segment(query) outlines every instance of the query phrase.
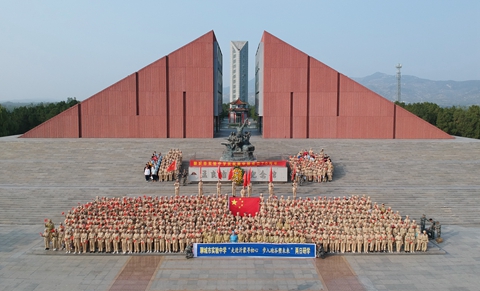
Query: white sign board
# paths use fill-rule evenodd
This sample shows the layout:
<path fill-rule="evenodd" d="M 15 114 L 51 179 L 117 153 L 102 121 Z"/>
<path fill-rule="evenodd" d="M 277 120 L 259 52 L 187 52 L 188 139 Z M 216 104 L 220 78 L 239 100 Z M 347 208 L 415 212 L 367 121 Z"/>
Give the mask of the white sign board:
<path fill-rule="evenodd" d="M 200 167 L 194 167 L 190 166 L 188 171 L 189 175 L 188 177 L 189 181 L 196 182 L 200 181 L 200 174 L 203 182 L 204 181 L 218 181 L 217 167 L 202 167 L 202 172 L 200 173 Z M 247 171 L 252 168 L 251 182 L 269 182 L 270 167 L 241 167 L 245 171 Z M 272 166 L 272 174 L 274 182 L 288 182 L 288 176 L 287 167 Z M 231 167 L 220 167 L 220 171 L 222 172 L 222 177 L 221 181 L 228 181 L 228 175 Z"/>

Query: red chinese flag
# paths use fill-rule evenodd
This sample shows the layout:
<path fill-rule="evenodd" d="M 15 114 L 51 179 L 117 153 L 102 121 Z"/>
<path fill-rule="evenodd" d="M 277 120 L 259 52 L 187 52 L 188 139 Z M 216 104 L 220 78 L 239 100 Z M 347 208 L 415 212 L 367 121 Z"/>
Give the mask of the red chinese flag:
<path fill-rule="evenodd" d="M 218 177 L 218 179 L 221 180 L 223 178 L 222 173 L 220 169 L 220 166 L 219 165 L 217 171 Z"/>
<path fill-rule="evenodd" d="M 243 181 L 243 187 L 246 187 L 248 182 L 247 177 L 247 172 L 244 172 Z"/>
<path fill-rule="evenodd" d="M 168 172 L 176 170 L 176 160 L 175 160 L 168 166 L 167 171 Z"/>
<path fill-rule="evenodd" d="M 249 168 L 248 175 L 248 185 L 252 184 L 251 183 L 252 170 L 250 169 Z"/>
<path fill-rule="evenodd" d="M 259 213 L 260 205 L 260 198 L 258 197 L 245 197 L 241 198 L 237 197 L 229 197 L 229 209 L 232 214 L 232 215 L 236 216 L 237 212 L 243 217 L 244 216 L 250 214 L 254 217 L 258 211 Z"/>
<path fill-rule="evenodd" d="M 273 171 L 272 167 L 270 167 L 269 180 L 270 183 L 274 182 L 273 181 Z"/>
<path fill-rule="evenodd" d="M 229 172 L 228 176 L 228 180 L 232 180 L 233 176 L 233 172 L 234 168 L 232 167 Z"/>

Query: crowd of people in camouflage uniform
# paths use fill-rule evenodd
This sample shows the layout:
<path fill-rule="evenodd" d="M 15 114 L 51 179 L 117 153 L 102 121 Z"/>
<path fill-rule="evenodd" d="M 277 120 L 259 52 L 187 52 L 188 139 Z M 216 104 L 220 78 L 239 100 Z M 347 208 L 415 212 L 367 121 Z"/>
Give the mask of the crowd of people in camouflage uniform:
<path fill-rule="evenodd" d="M 273 195 L 273 183 L 269 183 L 269 195 L 267 199 L 260 194 L 260 211 L 254 215 L 243 216 L 239 213 L 230 213 L 228 203 L 228 195 L 222 195 L 218 181 L 216 195 L 203 195 L 203 189 L 199 183 L 198 195 L 179 196 L 179 169 L 182 162 L 182 151 L 171 148 L 165 157 L 154 152 L 151 159 L 145 166 L 150 168 L 150 177 L 145 173 L 147 181 L 175 181 L 175 196 L 146 197 L 98 198 L 91 202 L 74 208 L 65 215 L 65 220 L 56 228 L 51 220 L 45 220 L 45 232 L 40 235 L 44 238 L 45 249 L 64 250 L 68 253 L 106 252 L 115 254 L 122 253 L 167 253 L 184 252 L 188 243 L 229 243 L 232 231 L 237 234 L 238 242 L 273 243 L 315 243 L 322 246 L 325 251 L 333 253 L 358 252 L 404 252 L 426 251 L 428 242 L 428 236 L 425 231 L 421 232 L 416 222 L 408 217 L 402 218 L 400 213 L 371 202 L 370 197 L 363 196 L 341 197 L 332 197 L 296 198 L 296 183 L 300 178 L 315 182 L 332 181 L 334 167 L 332 162 L 323 149 L 318 153 L 302 150 L 295 156 L 289 157 L 289 165 L 296 178 L 293 187 L 293 198 Z M 236 192 L 232 186 L 233 196 Z"/>
<path fill-rule="evenodd" d="M 300 179 L 303 179 L 310 182 L 331 182 L 333 178 L 334 168 L 333 164 L 329 156 L 324 153 L 324 149 L 321 149 L 320 153 L 316 153 L 311 149 L 309 150 L 303 150 L 299 151 L 297 155 L 289 157 L 289 165 L 292 175 L 298 184 Z"/>
<path fill-rule="evenodd" d="M 273 195 L 265 198 L 260 194 L 260 211 L 255 215 L 241 216 L 240 213 L 230 213 L 228 205 L 228 195 L 198 195 L 149 197 L 97 198 L 93 201 L 74 208 L 66 214 L 64 222 L 56 229 L 51 221 L 46 221 L 44 234 L 45 248 L 63 249 L 68 253 L 139 253 L 167 253 L 184 252 L 186 245 L 192 242 L 199 243 L 228 243 L 233 230 L 238 236 L 238 242 L 299 243 L 315 243 L 322 246 L 328 252 L 336 253 L 357 252 L 406 252 L 427 251 L 428 235 L 421 231 L 416 222 L 408 217 L 402 218 L 399 212 L 371 202 L 370 197 L 361 196 L 343 197 L 286 198 Z"/>

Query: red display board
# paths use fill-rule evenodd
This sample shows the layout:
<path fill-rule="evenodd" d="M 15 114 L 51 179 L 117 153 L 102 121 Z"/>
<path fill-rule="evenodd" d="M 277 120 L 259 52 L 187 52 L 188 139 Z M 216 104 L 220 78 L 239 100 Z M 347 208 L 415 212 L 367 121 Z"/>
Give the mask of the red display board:
<path fill-rule="evenodd" d="M 268 166 L 286 167 L 288 162 L 283 160 L 275 161 L 249 161 L 235 162 L 225 161 L 203 160 L 190 160 L 190 167 L 232 167 L 236 166 L 245 167 L 270 167 Z"/>

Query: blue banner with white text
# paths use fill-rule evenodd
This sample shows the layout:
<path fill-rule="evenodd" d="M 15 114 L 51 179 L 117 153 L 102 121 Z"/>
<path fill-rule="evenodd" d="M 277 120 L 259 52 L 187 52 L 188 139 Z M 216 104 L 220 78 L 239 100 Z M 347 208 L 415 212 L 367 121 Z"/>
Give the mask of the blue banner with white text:
<path fill-rule="evenodd" d="M 211 243 L 194 243 L 194 256 L 197 257 L 270 257 L 293 258 L 315 258 L 316 250 L 316 244 L 306 244 L 284 243 L 280 244 L 270 243 L 217 243 L 219 244 Z"/>

